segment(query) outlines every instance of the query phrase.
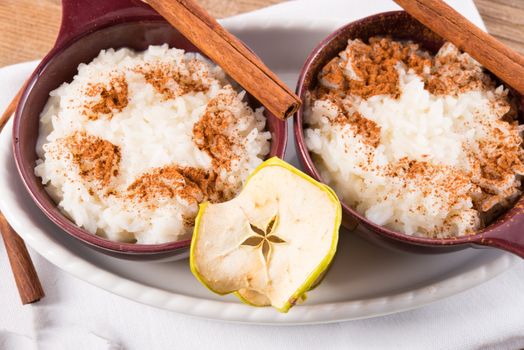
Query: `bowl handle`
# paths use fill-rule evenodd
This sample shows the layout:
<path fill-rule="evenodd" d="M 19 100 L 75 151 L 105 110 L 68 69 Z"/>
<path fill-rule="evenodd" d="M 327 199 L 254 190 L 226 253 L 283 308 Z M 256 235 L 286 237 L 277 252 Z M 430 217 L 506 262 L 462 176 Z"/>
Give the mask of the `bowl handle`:
<path fill-rule="evenodd" d="M 59 32 L 54 48 L 56 50 L 69 41 L 85 31 L 99 27 L 116 21 L 134 17 L 159 17 L 158 13 L 151 8 L 150 6 L 139 0 L 62 0 L 62 20 Z"/>
<path fill-rule="evenodd" d="M 492 230 L 485 233 L 476 243 L 481 245 L 498 248 L 512 253 L 524 259 L 524 204 L 520 200 L 516 205 L 507 215 L 508 219 Z M 517 211 L 517 213 L 511 213 L 511 211 Z"/>

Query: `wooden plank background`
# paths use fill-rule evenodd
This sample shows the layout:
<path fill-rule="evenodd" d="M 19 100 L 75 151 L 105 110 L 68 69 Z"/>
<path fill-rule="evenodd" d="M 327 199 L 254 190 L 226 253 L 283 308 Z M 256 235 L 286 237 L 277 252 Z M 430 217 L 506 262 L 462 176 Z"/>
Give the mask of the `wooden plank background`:
<path fill-rule="evenodd" d="M 59 26 L 61 13 L 60 0 L 0 0 L 0 67 L 19 62 L 41 58 L 49 49 L 53 43 Z M 487 25 L 489 32 L 505 43 L 524 54 L 524 0 L 475 0 L 482 16 Z M 249 11 L 284 1 L 286 0 L 198 0 L 212 15 L 219 18 Z"/>

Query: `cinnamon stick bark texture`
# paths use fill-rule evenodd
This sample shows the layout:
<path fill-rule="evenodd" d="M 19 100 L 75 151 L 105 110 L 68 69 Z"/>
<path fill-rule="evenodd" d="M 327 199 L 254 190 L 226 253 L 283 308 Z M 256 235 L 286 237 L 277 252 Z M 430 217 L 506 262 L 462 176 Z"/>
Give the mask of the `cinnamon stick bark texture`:
<path fill-rule="evenodd" d="M 44 297 L 44 292 L 29 254 L 26 246 L 24 242 L 11 227 L 3 215 L 0 212 L 0 231 L 2 235 L 12 270 L 22 303 L 27 304 L 33 303 Z"/>
<path fill-rule="evenodd" d="M 524 96 L 524 57 L 500 42 L 474 25 L 448 5 L 441 0 L 395 0 L 395 2 L 405 9 L 412 16 L 432 30 L 461 49 L 469 54 L 481 64 Z"/>
<path fill-rule="evenodd" d="M 282 81 L 261 62 L 259 58 L 243 45 L 238 39 L 228 32 L 202 8 L 192 0 L 149 0 L 145 1 L 206 55 L 217 64 L 221 66 L 228 75 L 237 82 L 271 112 L 280 119 L 284 119 L 290 116 L 300 107 L 301 101 Z"/>
<path fill-rule="evenodd" d="M 25 87 L 25 83 L 24 86 L 20 89 L 16 95 L 10 103 L 0 118 L 0 132 L 1 132 L 15 111 L 17 106 Z"/>
<path fill-rule="evenodd" d="M 27 304 L 35 302 L 44 297 L 44 292 L 29 254 L 25 243 L 11 227 L 0 211 L 0 230 L 11 266 L 12 270 L 22 303 Z M 0 117 L 0 132 L 1 132 L 15 111 L 17 105 L 24 90 L 25 86 L 23 86 Z"/>

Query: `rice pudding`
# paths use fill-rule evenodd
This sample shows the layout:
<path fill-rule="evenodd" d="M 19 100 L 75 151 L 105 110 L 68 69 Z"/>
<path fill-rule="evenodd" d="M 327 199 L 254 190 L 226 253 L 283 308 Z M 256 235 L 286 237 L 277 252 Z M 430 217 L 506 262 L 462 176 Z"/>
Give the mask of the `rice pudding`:
<path fill-rule="evenodd" d="M 365 43 L 360 40 L 349 40 L 346 49 L 328 63 L 319 74 L 317 87 L 309 93 L 305 116 L 305 134 L 306 144 L 323 179 L 333 187 L 342 200 L 374 223 L 411 235 L 440 238 L 470 234 L 483 227 L 497 214 L 511 206 L 521 193 L 521 176 L 524 172 L 522 141 L 522 128 L 517 121 L 517 108 L 507 89 L 493 80 L 476 61 L 450 43 L 445 43 L 435 56 L 421 49 L 417 44 L 376 37 Z"/>
<path fill-rule="evenodd" d="M 221 68 L 199 55 L 164 46 L 150 46 L 144 53 L 125 49 L 101 51 L 98 57 L 88 64 L 79 65 L 77 74 L 71 83 L 66 83 L 50 93 L 50 97 L 41 115 L 35 172 L 61 210 L 77 224 L 90 232 L 115 241 L 155 244 L 190 238 L 199 203 L 203 201 L 219 202 L 231 199 L 237 194 L 250 173 L 263 161 L 270 149 L 270 133 L 264 130 L 266 121 L 262 108 L 252 110 L 245 101 L 245 93 L 229 80 Z"/>

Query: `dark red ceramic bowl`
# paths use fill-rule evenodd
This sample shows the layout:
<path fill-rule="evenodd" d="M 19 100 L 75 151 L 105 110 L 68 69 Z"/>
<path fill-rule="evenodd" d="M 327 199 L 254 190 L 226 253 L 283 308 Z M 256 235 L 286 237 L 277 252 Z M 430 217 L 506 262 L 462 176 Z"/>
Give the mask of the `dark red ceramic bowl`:
<path fill-rule="evenodd" d="M 62 0 L 63 13 L 60 31 L 54 47 L 37 68 L 28 81 L 15 115 L 13 133 L 13 145 L 16 164 L 24 184 L 37 205 L 53 222 L 67 233 L 84 243 L 102 252 L 116 257 L 140 260 L 158 260 L 182 258 L 187 255 L 190 240 L 156 245 L 145 245 L 114 242 L 94 235 L 77 226 L 61 213 L 42 185 L 40 179 L 33 174 L 36 158 L 36 144 L 39 128 L 39 116 L 51 92 L 65 82 L 71 81 L 80 63 L 87 63 L 97 56 L 101 49 L 128 47 L 137 50 L 145 50 L 150 45 L 157 45 L 167 43 L 171 46 L 194 52 L 200 51 L 173 28 L 149 6 L 137 0 Z M 272 136 L 270 156 L 278 156 L 283 158 L 287 139 L 286 123 L 277 119 L 273 114 L 266 113 L 268 129 Z M 250 100 L 254 107 L 260 105 L 251 96 Z"/>
<path fill-rule="evenodd" d="M 297 87 L 297 93 L 304 102 L 304 106 L 296 113 L 294 120 L 294 129 L 297 153 L 301 162 L 308 174 L 318 180 L 323 181 L 312 160 L 304 140 L 303 119 L 307 92 L 313 89 L 317 83 L 317 76 L 324 65 L 346 47 L 348 39 L 360 38 L 366 40 L 371 37 L 388 35 L 398 40 L 411 40 L 418 43 L 424 48 L 434 53 L 441 47 L 444 42 L 442 38 L 437 35 L 403 11 L 378 14 L 353 22 L 339 29 L 323 40 L 312 52 L 307 59 L 302 69 Z M 514 207 L 501 216 L 490 225 L 476 234 L 452 239 L 434 239 L 410 236 L 402 233 L 396 232 L 375 224 L 347 205 L 343 203 L 344 223 L 345 227 L 354 227 L 356 223 L 362 225 L 369 230 L 356 230 L 366 238 L 376 243 L 405 250 L 423 253 L 439 253 L 462 249 L 469 247 L 489 246 L 503 249 L 524 257 L 524 201 L 522 197 Z M 520 97 L 520 105 L 524 107 L 524 100 Z M 520 108 L 520 120 L 524 116 Z"/>

